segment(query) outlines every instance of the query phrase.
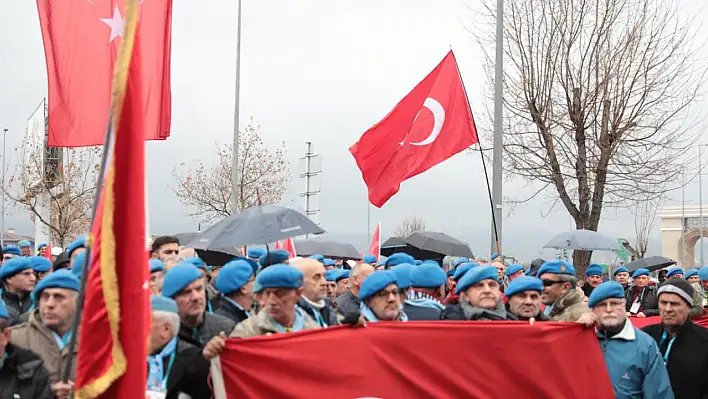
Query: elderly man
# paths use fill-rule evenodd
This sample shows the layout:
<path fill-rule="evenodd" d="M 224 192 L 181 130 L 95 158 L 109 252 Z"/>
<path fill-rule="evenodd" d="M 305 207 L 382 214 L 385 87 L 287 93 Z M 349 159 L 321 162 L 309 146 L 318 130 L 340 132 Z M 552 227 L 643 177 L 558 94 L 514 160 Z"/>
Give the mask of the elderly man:
<path fill-rule="evenodd" d="M 374 272 L 374 267 L 367 263 L 359 262 L 350 270 L 350 277 L 348 290 L 343 294 L 337 297 L 335 301 L 337 310 L 339 313 L 346 316 L 349 313 L 359 312 L 360 306 L 359 291 L 362 283 L 368 275 Z"/>
<path fill-rule="evenodd" d="M 629 288 L 629 278 L 630 276 L 629 271 L 625 266 L 621 266 L 614 271 L 613 275 L 616 282 L 620 283 L 625 291 Z"/>
<path fill-rule="evenodd" d="M 346 293 L 349 285 L 350 275 L 351 274 L 350 270 L 341 269 L 337 269 L 335 276 L 335 282 L 336 284 L 335 293 L 337 297 Z"/>
<path fill-rule="evenodd" d="M 565 261 L 559 260 L 546 262 L 541 267 L 538 274 L 543 283 L 544 289 L 542 295 L 542 301 L 546 306 L 544 313 L 553 321 L 563 321 L 580 322 L 584 324 L 592 324 L 594 321 L 594 316 L 583 300 L 586 299 L 580 290 L 576 289 L 577 283 L 574 267 Z"/>
<path fill-rule="evenodd" d="M 0 298 L 5 304 L 12 324 L 16 323 L 21 315 L 29 310 L 33 304 L 30 295 L 35 286 L 36 280 L 36 276 L 29 258 L 25 257 L 15 257 L 4 263 L 0 269 L 0 281 L 2 281 L 2 286 L 0 286 Z"/>
<path fill-rule="evenodd" d="M 647 317 L 658 315 L 656 286 L 649 285 L 649 270 L 645 269 L 637 269 L 633 274 L 634 286 L 626 290 L 626 316 Z"/>
<path fill-rule="evenodd" d="M 446 320 L 504 320 L 513 319 L 506 311 L 502 298 L 502 294 L 499 279 L 498 269 L 493 266 L 479 266 L 470 268 L 457 282 L 456 292 L 459 296 L 459 304 L 451 306 L 447 306 L 441 315 L 441 319 Z"/>
<path fill-rule="evenodd" d="M 36 284 L 49 274 L 52 270 L 52 262 L 48 258 L 41 256 L 33 256 L 28 258 L 32 264 L 32 268 L 35 273 L 37 281 L 36 280 Z"/>
<path fill-rule="evenodd" d="M 444 293 L 444 285 L 447 279 L 446 274 L 437 264 L 425 263 L 419 266 L 415 266 L 411 267 L 409 273 L 410 289 L 406 294 L 404 307 L 403 309 L 409 320 L 440 320 L 440 316 L 444 306 L 441 301 Z M 396 266 L 396 268 L 400 267 L 401 265 Z"/>
<path fill-rule="evenodd" d="M 151 286 L 151 290 L 154 295 L 160 295 L 162 288 L 165 271 L 164 263 L 160 260 L 155 258 L 151 258 L 148 263 L 150 272 Z"/>
<path fill-rule="evenodd" d="M 699 270 L 695 268 L 691 268 L 693 269 L 688 269 L 685 273 L 685 279 L 691 284 L 693 284 L 699 281 L 699 279 L 698 274 Z"/>
<path fill-rule="evenodd" d="M 587 267 L 585 274 L 585 278 L 586 280 L 582 288 L 583 291 L 586 297 L 589 297 L 594 289 L 596 287 L 602 283 L 602 267 L 597 264 L 592 264 Z"/>
<path fill-rule="evenodd" d="M 214 313 L 219 308 L 221 296 L 214 286 L 210 284 L 211 276 L 208 266 L 202 259 L 196 256 L 184 259 L 181 263 L 193 264 L 199 271 L 202 279 L 203 279 L 205 288 L 207 295 L 207 299 L 206 308 L 209 313 Z"/>
<path fill-rule="evenodd" d="M 549 321 L 548 317 L 541 311 L 541 295 L 543 291 L 543 285 L 541 280 L 535 277 L 527 276 L 522 276 L 514 279 L 509 285 L 504 293 L 507 298 L 506 310 L 512 315 L 519 320 Z"/>
<path fill-rule="evenodd" d="M 247 261 L 243 259 L 237 259 L 227 263 L 217 277 L 215 284 L 216 289 L 223 294 L 223 299 L 220 304 L 220 308 L 214 313 L 228 318 L 237 324 L 251 317 L 251 310 L 254 300 L 254 289 L 255 275 L 251 264 Z"/>
<path fill-rule="evenodd" d="M 407 316 L 401 308 L 400 293 L 397 283 L 396 274 L 390 270 L 382 270 L 371 273 L 364 281 L 359 292 L 359 297 L 361 300 L 361 313 L 367 322 L 390 321 L 408 321 Z"/>
<path fill-rule="evenodd" d="M 666 275 L 666 279 L 677 278 L 684 279 L 684 270 L 678 267 L 674 267 L 669 269 Z"/>
<path fill-rule="evenodd" d="M 20 248 L 21 256 L 26 257 L 27 257 L 31 256 L 32 248 L 31 249 L 32 245 L 29 240 L 22 240 L 18 242 L 18 247 Z"/>
<path fill-rule="evenodd" d="M 162 295 L 174 299 L 178 307 L 180 318 L 180 331 L 179 335 L 181 339 L 201 348 L 206 343 L 221 332 L 228 332 L 232 330 L 235 324 L 232 320 L 206 311 L 206 285 L 201 273 L 194 265 L 187 263 L 180 263 L 167 272 L 163 280 Z"/>
<path fill-rule="evenodd" d="M 22 398 L 47 399 L 51 398 L 49 377 L 40 357 L 31 351 L 19 347 L 11 343 L 12 331 L 9 326 L 9 316 L 3 303 L 0 300 L 0 398 Z"/>
<path fill-rule="evenodd" d="M 616 398 L 621 399 L 629 399 L 636 398 L 653 399 L 673 398 L 668 374 L 657 345 L 649 335 L 634 327 L 627 319 L 625 313 L 625 295 L 624 288 L 618 282 L 606 282 L 596 286 L 588 300 L 588 305 L 596 316 L 597 322 L 597 335 Z"/>
<path fill-rule="evenodd" d="M 525 272 L 522 265 L 518 264 L 512 264 L 506 268 L 505 275 L 506 278 L 509 283 L 513 282 L 513 280 L 519 277 L 525 276 Z"/>
<path fill-rule="evenodd" d="M 211 398 L 211 391 L 208 385 L 209 363 L 203 356 L 200 349 L 178 338 L 180 327 L 180 319 L 176 302 L 169 298 L 161 296 L 151 296 L 151 326 L 149 338 L 149 345 L 147 391 L 161 394 L 170 399 L 177 399 L 181 395 L 185 394 L 192 398 Z"/>
<path fill-rule="evenodd" d="M 324 265 L 316 260 L 307 258 L 302 258 L 294 261 L 293 266 L 301 272 L 303 276 L 303 289 L 302 294 L 297 302 L 297 306 L 303 310 L 322 328 L 339 324 L 337 319 L 336 312 L 332 309 L 332 305 L 326 298 L 326 293 L 327 289 L 325 275 L 326 271 Z"/>
<path fill-rule="evenodd" d="M 703 308 L 708 307 L 708 266 L 705 266 L 700 269 L 698 274 L 699 280 L 698 282 L 693 284 L 692 286 L 694 289 L 702 299 L 702 304 Z"/>
<path fill-rule="evenodd" d="M 160 260 L 164 262 L 167 257 L 172 256 L 178 256 L 180 248 L 180 243 L 178 238 L 173 236 L 159 236 L 152 242 L 151 249 L 151 258 Z"/>
<path fill-rule="evenodd" d="M 21 256 L 21 252 L 19 247 L 15 246 L 6 246 L 2 248 L 3 256 L 3 263 L 4 263 L 13 258 Z"/>
<path fill-rule="evenodd" d="M 658 304 L 661 323 L 644 327 L 643 330 L 653 338 L 658 344 L 660 352 L 666 365 L 674 394 L 676 398 L 708 398 L 708 381 L 706 377 L 708 373 L 708 330 L 690 321 L 689 312 L 693 302 L 693 289 L 689 283 L 682 279 L 668 278 L 658 288 Z"/>
<path fill-rule="evenodd" d="M 13 327 L 11 342 L 17 346 L 35 352 L 41 357 L 48 372 L 51 382 L 51 390 L 55 398 L 67 398 L 73 388 L 76 362 L 73 362 L 69 383 L 64 383 L 60 381 L 62 373 L 69 359 L 69 351 L 68 344 L 72 336 L 71 326 L 77 307 L 77 300 L 80 283 L 78 278 L 67 270 L 60 270 L 50 274 L 39 283 L 33 293 L 37 307 L 29 313 L 28 321 Z M 78 354 L 78 344 L 74 349 L 73 357 Z"/>
<path fill-rule="evenodd" d="M 327 296 L 333 303 L 333 305 L 336 309 L 336 304 L 335 300 L 338 296 L 337 291 L 337 285 L 336 278 L 338 274 L 338 270 L 329 270 L 325 272 L 325 277 L 327 288 Z"/>

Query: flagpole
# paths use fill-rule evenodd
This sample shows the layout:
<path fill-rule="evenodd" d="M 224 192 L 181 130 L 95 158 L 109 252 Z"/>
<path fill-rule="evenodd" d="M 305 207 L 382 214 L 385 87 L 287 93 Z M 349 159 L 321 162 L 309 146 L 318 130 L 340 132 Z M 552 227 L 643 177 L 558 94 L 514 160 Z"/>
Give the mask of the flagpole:
<path fill-rule="evenodd" d="M 239 116 L 240 106 L 240 77 L 241 37 L 242 5 L 241 0 L 237 0 L 238 15 L 237 20 L 236 49 L 236 56 L 237 54 L 235 73 L 235 87 L 234 126 L 232 152 L 232 170 L 231 201 L 231 214 L 236 215 L 239 211 L 239 158 L 239 136 L 240 120 Z"/>
<path fill-rule="evenodd" d="M 502 116 L 503 112 L 503 12 L 504 0 L 497 0 L 496 21 L 496 49 L 495 70 L 494 93 L 494 124 L 493 147 L 493 189 L 492 222 L 494 230 L 494 234 L 492 237 L 492 248 L 496 247 L 497 254 L 501 255 L 499 239 L 502 233 L 502 156 L 503 134 Z"/>

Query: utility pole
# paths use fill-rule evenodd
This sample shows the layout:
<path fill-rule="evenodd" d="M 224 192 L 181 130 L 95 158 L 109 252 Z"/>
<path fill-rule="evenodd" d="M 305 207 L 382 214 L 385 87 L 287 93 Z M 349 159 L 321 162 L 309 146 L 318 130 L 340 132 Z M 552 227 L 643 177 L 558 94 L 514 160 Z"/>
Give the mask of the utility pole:
<path fill-rule="evenodd" d="M 239 137 L 240 121 L 239 117 L 240 99 L 240 80 L 241 36 L 242 7 L 241 0 L 237 0 L 238 15 L 237 20 L 236 47 L 236 53 L 237 57 L 236 62 L 235 93 L 234 118 L 234 124 L 232 156 L 232 174 L 231 197 L 231 215 L 236 215 L 239 211 L 240 188 L 239 179 Z"/>
<path fill-rule="evenodd" d="M 503 98 L 503 10 L 504 0 L 497 0 L 496 41 L 494 104 L 493 166 L 493 181 L 492 188 L 493 206 L 491 244 L 491 253 L 497 252 L 497 236 L 501 243 L 503 234 L 502 223 L 502 154 L 503 134 L 502 130 Z M 496 220 L 496 237 L 494 227 Z"/>
<path fill-rule="evenodd" d="M 315 204 L 313 200 L 316 195 L 320 193 L 320 185 L 317 179 L 313 182 L 313 178 L 321 174 L 321 159 L 319 155 L 314 153 L 313 151 L 311 142 L 306 142 L 306 155 L 300 160 L 304 161 L 304 170 L 301 172 L 300 177 L 305 179 L 305 190 L 300 195 L 305 197 L 305 212 L 308 217 L 312 218 L 315 223 L 319 224 L 315 217 L 319 212 L 319 204 Z"/>
<path fill-rule="evenodd" d="M 6 145 L 6 135 L 9 129 L 4 127 L 3 132 L 2 157 L 2 214 L 0 218 L 0 230 L 2 230 L 0 234 L 0 247 L 4 247 L 4 236 L 6 231 L 5 226 L 5 193 L 6 185 L 5 187 L 6 178 L 5 174 L 7 166 L 6 163 L 5 151 Z"/>

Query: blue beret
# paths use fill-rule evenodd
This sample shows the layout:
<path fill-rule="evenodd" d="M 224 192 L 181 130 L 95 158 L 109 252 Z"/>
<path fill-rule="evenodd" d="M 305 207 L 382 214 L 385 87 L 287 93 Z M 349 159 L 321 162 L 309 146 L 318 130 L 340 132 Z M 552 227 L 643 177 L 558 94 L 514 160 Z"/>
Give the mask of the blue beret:
<path fill-rule="evenodd" d="M 17 256 L 21 256 L 21 252 L 18 246 L 6 246 L 4 247 L 3 248 L 3 253 L 5 253 L 12 254 Z"/>
<path fill-rule="evenodd" d="M 585 272 L 585 276 L 587 277 L 592 276 L 601 276 L 602 274 L 602 268 L 600 265 L 596 264 L 592 264 L 590 265 L 589 265 Z"/>
<path fill-rule="evenodd" d="M 47 247 L 47 243 L 41 243 L 37 246 L 37 250 L 38 250 L 44 247 Z"/>
<path fill-rule="evenodd" d="M 539 278 L 530 276 L 520 276 L 509 283 L 508 287 L 505 289 L 504 293 L 507 298 L 519 293 L 526 291 L 536 291 L 542 294 L 543 288 L 543 283 Z"/>
<path fill-rule="evenodd" d="M 165 269 L 164 264 L 161 260 L 157 259 L 150 259 L 149 262 L 149 267 L 150 273 L 158 272 L 160 271 L 164 271 Z"/>
<path fill-rule="evenodd" d="M 257 275 L 256 280 L 262 288 L 290 288 L 294 289 L 302 286 L 304 277 L 302 272 L 294 267 L 287 264 L 275 264 L 264 269 Z"/>
<path fill-rule="evenodd" d="M 614 271 L 613 276 L 615 276 L 619 273 L 624 272 L 629 273 L 629 271 L 625 266 L 621 266 Z"/>
<path fill-rule="evenodd" d="M 41 256 L 34 256 L 27 258 L 30 260 L 32 269 L 36 272 L 47 272 L 51 270 L 52 266 L 52 262 L 48 258 Z"/>
<path fill-rule="evenodd" d="M 247 252 L 247 256 L 250 258 L 257 259 L 261 257 L 264 253 L 266 253 L 265 249 L 259 248 L 249 248 Z"/>
<path fill-rule="evenodd" d="M 66 252 L 68 257 L 71 257 L 72 254 L 76 249 L 81 248 L 85 248 L 85 237 L 80 237 L 69 245 Z"/>
<path fill-rule="evenodd" d="M 330 266 L 335 266 L 335 262 L 334 260 L 329 258 L 325 258 L 323 263 L 325 267 Z"/>
<path fill-rule="evenodd" d="M 436 264 L 423 263 L 425 264 L 412 268 L 409 273 L 411 286 L 417 288 L 436 288 L 444 284 L 445 284 L 447 277 L 444 271 Z"/>
<path fill-rule="evenodd" d="M 277 264 L 283 263 L 290 258 L 290 253 L 284 250 L 276 249 L 263 254 L 259 259 L 259 264 L 263 267 L 265 267 Z"/>
<path fill-rule="evenodd" d="M 395 274 L 397 283 L 400 289 L 405 289 L 411 287 L 410 273 L 412 269 L 417 267 L 409 263 L 402 263 L 391 268 L 390 270 Z"/>
<path fill-rule="evenodd" d="M 430 259 L 426 259 L 428 260 L 424 260 L 419 264 L 430 264 L 434 265 L 438 267 L 440 267 L 440 265 L 436 260 Z"/>
<path fill-rule="evenodd" d="M 453 267 L 456 268 L 461 264 L 464 263 L 468 263 L 470 262 L 468 258 L 464 257 L 458 259 L 453 263 Z"/>
<path fill-rule="evenodd" d="M 253 274 L 257 273 L 259 269 L 259 265 L 258 262 L 250 258 L 246 257 L 239 256 L 234 259 L 235 260 L 242 260 L 246 262 L 251 266 L 253 270 Z"/>
<path fill-rule="evenodd" d="M 333 282 L 337 280 L 335 279 L 338 273 L 338 270 L 326 270 L 325 273 L 325 277 L 326 281 L 331 282 Z"/>
<path fill-rule="evenodd" d="M 67 269 L 61 269 L 51 273 L 44 278 L 36 285 L 34 290 L 32 293 L 32 299 L 35 300 L 39 299 L 43 290 L 49 288 L 60 288 L 72 290 L 78 292 L 80 288 L 80 279 Z"/>
<path fill-rule="evenodd" d="M 666 278 L 668 278 L 674 275 L 679 274 L 684 274 L 684 273 L 683 269 L 676 267 L 674 267 L 669 270 L 666 275 Z"/>
<path fill-rule="evenodd" d="M 364 256 L 363 261 L 366 263 L 370 263 L 368 264 L 374 263 L 377 261 L 376 256 L 371 254 L 369 254 Z"/>
<path fill-rule="evenodd" d="M 457 281 L 472 268 L 476 266 L 480 266 L 477 264 L 472 262 L 468 262 L 463 264 L 456 268 L 453 278 L 454 281 Z"/>
<path fill-rule="evenodd" d="M 31 245 L 30 241 L 26 240 L 22 240 L 18 242 L 18 246 L 21 248 L 25 247 L 23 248 L 31 247 Z"/>
<path fill-rule="evenodd" d="M 207 270 L 207 266 L 205 262 L 202 259 L 198 257 L 191 257 L 183 260 L 181 263 L 186 263 L 191 264 L 196 267 L 205 270 Z"/>
<path fill-rule="evenodd" d="M 512 264 L 506 269 L 505 274 L 506 276 L 510 276 L 518 272 L 523 270 L 523 267 L 519 264 Z"/>
<path fill-rule="evenodd" d="M 695 276 L 693 275 L 698 275 L 698 269 L 693 268 L 686 271 L 684 275 L 685 279 L 687 279 L 690 277 Z"/>
<path fill-rule="evenodd" d="M 708 281 L 708 266 L 705 266 L 701 268 L 698 273 L 699 279 L 701 281 Z"/>
<path fill-rule="evenodd" d="M 593 289 L 591 294 L 588 299 L 588 307 L 592 308 L 599 303 L 609 298 L 618 298 L 625 299 L 625 292 L 623 286 L 617 282 L 613 281 L 608 281 L 602 283 Z"/>
<path fill-rule="evenodd" d="M 71 272 L 80 279 L 83 271 L 83 267 L 86 259 L 86 252 L 82 252 L 75 257 L 73 262 L 71 264 Z"/>
<path fill-rule="evenodd" d="M 343 279 L 347 279 L 350 278 L 350 270 L 338 270 L 337 274 L 335 276 L 335 281 L 338 282 Z"/>
<path fill-rule="evenodd" d="M 450 269 L 446 272 L 446 276 L 449 277 L 450 277 L 454 276 L 455 270 L 456 269 Z"/>
<path fill-rule="evenodd" d="M 13 276 L 16 274 L 28 269 L 32 269 L 32 264 L 28 257 L 16 257 L 6 261 L 0 268 L 0 279 L 5 279 Z"/>
<path fill-rule="evenodd" d="M 394 266 L 402 263 L 417 264 L 416 260 L 411 256 L 405 253 L 395 253 L 386 259 L 385 264 L 386 267 Z"/>
<path fill-rule="evenodd" d="M 253 289 L 254 294 L 260 293 L 263 289 L 263 286 L 256 280 L 254 283 L 254 291 Z"/>
<path fill-rule="evenodd" d="M 152 311 L 159 311 L 173 313 L 178 313 L 178 308 L 176 302 L 172 299 L 164 296 L 152 295 L 151 298 L 151 305 Z"/>
<path fill-rule="evenodd" d="M 635 278 L 644 275 L 649 276 L 649 270 L 644 268 L 640 268 L 640 269 L 635 270 L 633 274 L 632 273 L 632 278 Z"/>
<path fill-rule="evenodd" d="M 166 272 L 163 280 L 162 295 L 171 298 L 177 295 L 181 291 L 193 282 L 202 277 L 201 274 L 196 266 L 192 264 L 183 262 L 176 265 Z"/>
<path fill-rule="evenodd" d="M 379 291 L 391 284 L 397 284 L 397 278 L 395 273 L 390 270 L 382 270 L 380 271 L 375 271 L 367 276 L 362 283 L 359 292 L 359 297 L 361 301 L 363 301 L 369 298 Z"/>
<path fill-rule="evenodd" d="M 416 265 L 420 265 L 424 263 L 423 262 L 422 260 L 414 260 L 414 264 Z"/>
<path fill-rule="evenodd" d="M 495 253 L 493 253 L 490 259 L 491 260 L 492 260 L 498 257 L 502 257 L 503 259 L 503 254 Z"/>
<path fill-rule="evenodd" d="M 0 301 L 0 319 L 2 319 L 9 320 L 9 316 L 5 306 L 4 301 Z"/>
<path fill-rule="evenodd" d="M 233 260 L 225 264 L 217 276 L 215 283 L 215 288 L 220 292 L 224 294 L 228 294 L 238 290 L 245 285 L 253 274 L 254 274 L 252 266 L 247 262 L 243 260 Z"/>
<path fill-rule="evenodd" d="M 570 275 L 575 276 L 575 270 L 573 266 L 567 262 L 562 260 L 555 260 L 553 261 L 546 261 L 540 268 L 537 275 L 540 276 L 545 273 Z"/>
<path fill-rule="evenodd" d="M 310 259 L 314 259 L 324 264 L 325 259 L 323 255 L 317 254 L 316 254 L 309 256 Z"/>
<path fill-rule="evenodd" d="M 466 289 L 471 286 L 483 280 L 490 279 L 498 282 L 498 275 L 496 267 L 490 266 L 478 266 L 470 269 L 458 282 L 456 290 L 456 294 L 458 294 Z"/>

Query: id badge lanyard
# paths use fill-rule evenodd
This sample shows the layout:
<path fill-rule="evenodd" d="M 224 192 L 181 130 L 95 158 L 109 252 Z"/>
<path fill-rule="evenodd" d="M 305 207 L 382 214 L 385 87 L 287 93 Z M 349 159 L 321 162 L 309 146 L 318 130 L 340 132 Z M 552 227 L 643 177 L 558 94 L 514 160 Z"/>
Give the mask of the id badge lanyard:
<path fill-rule="evenodd" d="M 169 360 L 167 369 L 165 373 L 162 382 L 161 380 L 160 388 L 162 392 L 166 392 L 167 390 L 167 384 L 168 378 L 174 363 L 176 355 L 176 347 L 175 349 L 171 355 Z"/>
<path fill-rule="evenodd" d="M 673 343 L 675 342 L 676 336 L 675 336 L 670 339 L 663 357 L 665 364 L 667 363 L 669 358 L 670 352 L 672 348 Z M 662 334 L 659 345 L 660 348 L 664 343 L 668 337 L 668 334 L 665 330 Z"/>

